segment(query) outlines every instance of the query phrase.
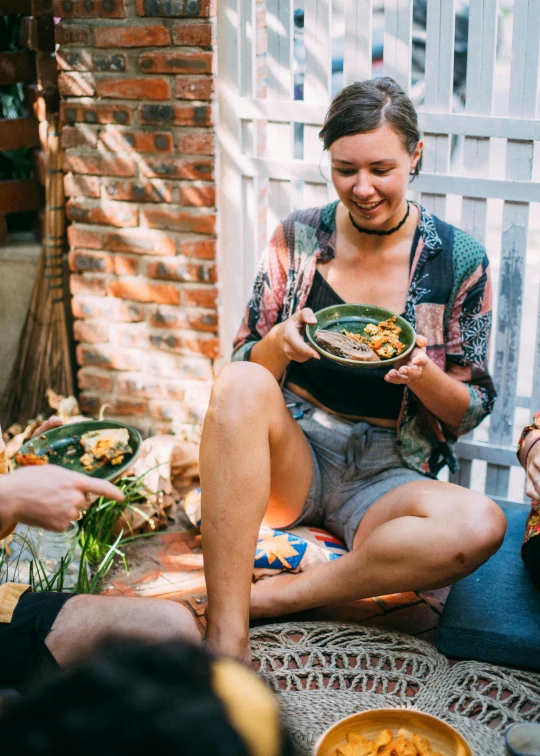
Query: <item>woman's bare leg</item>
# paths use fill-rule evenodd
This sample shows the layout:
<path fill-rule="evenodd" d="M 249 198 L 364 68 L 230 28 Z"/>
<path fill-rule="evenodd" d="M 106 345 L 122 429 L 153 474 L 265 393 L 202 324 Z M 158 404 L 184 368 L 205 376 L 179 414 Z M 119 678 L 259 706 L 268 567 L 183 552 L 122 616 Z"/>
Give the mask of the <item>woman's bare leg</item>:
<path fill-rule="evenodd" d="M 202 499 L 202 537 L 208 601 L 207 646 L 212 650 L 249 661 L 250 657 L 248 637 L 250 592 L 256 544 L 260 525 L 264 517 L 266 523 L 275 527 L 288 525 L 300 515 L 309 491 L 313 473 L 310 449 L 302 431 L 287 409 L 280 389 L 274 377 L 263 367 L 252 362 L 231 363 L 223 368 L 215 383 L 203 429 L 200 453 L 200 468 Z"/>
<path fill-rule="evenodd" d="M 506 528 L 506 518 L 498 506 L 483 495 L 455 485 L 432 480 L 405 483 L 379 499 L 363 518 L 355 537 L 353 550 L 339 559 L 296 575 L 281 575 L 255 584 L 252 589 L 251 617 L 276 616 L 328 604 L 412 590 L 425 590 L 446 586 L 473 572 L 500 547 Z"/>

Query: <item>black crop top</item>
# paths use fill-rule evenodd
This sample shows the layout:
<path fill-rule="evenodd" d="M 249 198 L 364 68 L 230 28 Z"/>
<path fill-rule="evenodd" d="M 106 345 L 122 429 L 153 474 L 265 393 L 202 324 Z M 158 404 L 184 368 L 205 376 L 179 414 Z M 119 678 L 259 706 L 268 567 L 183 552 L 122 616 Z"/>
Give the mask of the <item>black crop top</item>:
<path fill-rule="evenodd" d="M 320 360 L 311 359 L 303 363 L 291 362 L 287 372 L 286 383 L 293 383 L 305 389 L 324 406 L 340 414 L 397 420 L 400 412 L 405 386 L 387 383 L 383 378 L 390 367 L 364 369 L 340 365 L 321 355 Z M 317 269 L 306 305 L 315 312 L 325 307 L 344 303 L 344 300 L 334 291 Z"/>

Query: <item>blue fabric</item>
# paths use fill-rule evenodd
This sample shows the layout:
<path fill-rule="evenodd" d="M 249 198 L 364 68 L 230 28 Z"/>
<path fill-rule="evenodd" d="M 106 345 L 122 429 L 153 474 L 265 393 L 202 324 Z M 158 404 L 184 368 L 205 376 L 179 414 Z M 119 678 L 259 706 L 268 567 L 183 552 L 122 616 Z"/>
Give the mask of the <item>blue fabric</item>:
<path fill-rule="evenodd" d="M 459 582 L 452 588 L 442 616 L 437 635 L 437 649 L 450 658 L 479 660 L 514 667 L 540 670 L 540 592 L 534 586 L 520 556 L 520 552 L 527 514 L 525 510 L 511 509 L 504 510 L 508 521 L 508 529 L 502 548 L 476 572 Z"/>

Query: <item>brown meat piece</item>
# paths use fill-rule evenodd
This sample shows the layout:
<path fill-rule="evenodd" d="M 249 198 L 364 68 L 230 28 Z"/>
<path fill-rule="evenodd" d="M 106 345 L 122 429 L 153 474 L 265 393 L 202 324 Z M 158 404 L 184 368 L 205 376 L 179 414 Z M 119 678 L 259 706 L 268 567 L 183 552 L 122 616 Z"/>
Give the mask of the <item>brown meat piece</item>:
<path fill-rule="evenodd" d="M 356 342 L 346 336 L 334 331 L 319 330 L 315 332 L 314 336 L 319 345 L 328 352 L 340 357 L 361 362 L 370 361 L 380 361 L 380 357 L 366 345 L 362 343 Z"/>

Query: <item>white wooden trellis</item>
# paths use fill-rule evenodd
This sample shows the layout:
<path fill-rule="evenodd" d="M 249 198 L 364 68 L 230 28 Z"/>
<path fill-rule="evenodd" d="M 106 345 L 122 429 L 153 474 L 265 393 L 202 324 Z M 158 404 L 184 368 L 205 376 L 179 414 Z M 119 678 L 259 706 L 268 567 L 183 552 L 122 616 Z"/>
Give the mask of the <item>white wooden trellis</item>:
<path fill-rule="evenodd" d="M 498 13 L 497 0 L 470 0 L 466 101 L 464 112 L 452 112 L 455 0 L 428 0 L 425 97 L 419 120 L 426 141 L 423 170 L 413 186 L 423 204 L 444 220 L 447 210 L 447 195 L 462 197 L 460 226 L 484 243 L 488 199 L 503 200 L 499 282 L 492 349 L 494 353 L 493 376 L 500 395 L 490 421 L 487 441 L 472 436 L 459 442 L 460 472 L 451 480 L 470 486 L 473 460 L 487 462 L 485 490 L 495 501 L 524 504 L 522 490 L 509 491 L 510 469 L 517 464 L 514 445 L 518 427 L 516 409 L 540 410 L 540 303 L 536 322 L 527 324 L 528 343 L 535 348 L 530 394 L 519 397 L 517 387 L 524 281 L 526 268 L 530 203 L 540 203 L 540 183 L 532 180 L 534 143 L 540 142 L 540 122 L 536 117 L 539 64 L 540 4 L 537 0 L 514 0 L 508 115 L 495 115 L 493 105 Z M 344 84 L 370 77 L 374 0 L 249 0 L 220 0 L 218 7 L 220 187 L 221 328 L 224 353 L 228 353 L 249 296 L 262 245 L 277 222 L 293 209 L 326 203 L 334 193 L 321 171 L 322 149 L 317 136 L 331 98 L 331 33 L 334 13 L 344 18 Z M 384 0 L 384 72 L 410 91 L 413 0 Z M 293 11 L 298 8 L 304 9 L 305 72 L 303 100 L 294 100 Z M 506 165 L 503 179 L 490 174 L 490 138 L 506 139 Z M 457 172 L 450 160 L 451 135 L 464 136 L 464 165 Z M 266 96 L 258 96 L 261 34 L 266 41 Z M 294 123 L 303 125 L 303 159 L 294 159 Z M 258 137 L 261 125 L 266 126 L 266 145 Z M 256 27 L 263 12 L 265 28 Z"/>

